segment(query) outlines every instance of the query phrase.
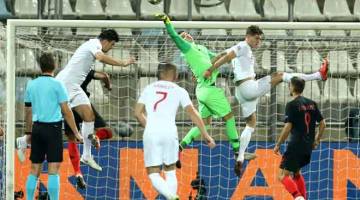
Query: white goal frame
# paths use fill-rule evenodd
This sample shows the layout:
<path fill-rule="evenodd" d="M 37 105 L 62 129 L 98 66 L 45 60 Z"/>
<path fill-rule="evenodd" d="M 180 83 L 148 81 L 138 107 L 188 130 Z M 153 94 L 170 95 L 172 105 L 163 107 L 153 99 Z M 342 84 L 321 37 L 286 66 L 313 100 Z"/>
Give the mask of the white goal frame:
<path fill-rule="evenodd" d="M 6 154 L 6 173 L 4 177 L 6 180 L 5 200 L 12 200 L 14 193 L 14 174 L 15 130 L 15 66 L 15 50 L 16 44 L 15 31 L 17 27 L 75 27 L 84 28 L 88 27 L 99 28 L 150 28 L 164 28 L 162 21 L 127 21 L 105 20 L 35 20 L 13 19 L 7 20 L 6 45 L 6 50 L 7 54 L 6 59 L 7 64 L 6 71 L 6 148 L 5 146 Z M 308 30 L 360 30 L 360 23 L 345 23 L 299 22 L 227 22 L 191 21 L 174 21 L 173 23 L 176 28 L 203 29 L 245 29 L 251 25 L 259 25 L 262 29 L 283 30 L 285 29 Z"/>

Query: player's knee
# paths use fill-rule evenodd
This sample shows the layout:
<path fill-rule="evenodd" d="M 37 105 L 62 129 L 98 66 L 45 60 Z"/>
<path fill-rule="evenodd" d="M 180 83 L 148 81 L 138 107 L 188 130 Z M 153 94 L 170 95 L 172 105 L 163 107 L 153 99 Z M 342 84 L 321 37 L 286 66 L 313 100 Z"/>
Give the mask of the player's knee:
<path fill-rule="evenodd" d="M 256 116 L 254 112 L 253 114 L 252 114 L 248 117 L 246 119 L 246 125 L 251 127 L 254 128 L 255 128 L 256 122 Z"/>
<path fill-rule="evenodd" d="M 280 173 L 279 173 L 277 178 L 279 178 L 277 179 L 281 182 L 285 176 L 284 174 Z"/>

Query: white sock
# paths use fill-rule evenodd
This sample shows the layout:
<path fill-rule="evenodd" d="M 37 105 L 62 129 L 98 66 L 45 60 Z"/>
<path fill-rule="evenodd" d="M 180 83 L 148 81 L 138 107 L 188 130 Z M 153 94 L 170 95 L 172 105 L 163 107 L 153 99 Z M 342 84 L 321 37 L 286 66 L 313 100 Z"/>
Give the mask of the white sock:
<path fill-rule="evenodd" d="M 175 196 L 177 195 L 177 183 L 176 170 L 172 170 L 170 171 L 166 171 L 164 172 L 166 179 L 166 183 L 168 186 L 172 194 Z"/>
<path fill-rule="evenodd" d="M 90 140 L 88 139 L 88 135 L 93 134 L 94 128 L 94 122 L 84 122 L 82 123 L 81 132 L 83 137 L 83 141 L 84 145 L 82 157 L 86 160 L 91 158 L 92 157 L 91 152 L 91 145 L 92 145 Z"/>
<path fill-rule="evenodd" d="M 240 138 L 240 143 L 239 154 L 237 160 L 238 161 L 244 162 L 244 154 L 247 147 L 250 141 L 252 133 L 254 132 L 254 128 L 247 126 L 246 126 L 244 130 L 242 132 Z"/>
<path fill-rule="evenodd" d="M 159 173 L 152 173 L 148 175 L 150 179 L 153 186 L 157 191 L 168 199 L 171 199 L 176 197 L 172 194 L 172 193 L 165 181 L 160 175 Z"/>
<path fill-rule="evenodd" d="M 295 76 L 301 78 L 306 81 L 318 80 L 322 80 L 322 78 L 320 72 L 316 72 L 311 74 L 295 73 L 288 73 L 284 72 L 283 75 L 282 80 L 287 83 L 288 83 L 292 80 L 290 79 Z"/>

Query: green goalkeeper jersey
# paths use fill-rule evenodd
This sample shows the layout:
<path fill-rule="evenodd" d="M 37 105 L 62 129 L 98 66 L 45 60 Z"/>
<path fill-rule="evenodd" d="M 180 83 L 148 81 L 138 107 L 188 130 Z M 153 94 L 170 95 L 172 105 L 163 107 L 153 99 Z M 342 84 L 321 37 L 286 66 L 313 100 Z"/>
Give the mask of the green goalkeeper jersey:
<path fill-rule="evenodd" d="M 211 60 L 216 54 L 210 51 L 204 46 L 189 42 L 184 39 L 179 35 L 177 33 L 171 23 L 165 23 L 167 31 L 170 36 L 182 53 L 190 68 L 196 78 L 197 82 L 197 87 L 209 86 L 213 86 L 219 73 L 218 70 L 213 71 L 210 77 L 207 79 L 203 76 L 204 72 L 212 66 Z"/>

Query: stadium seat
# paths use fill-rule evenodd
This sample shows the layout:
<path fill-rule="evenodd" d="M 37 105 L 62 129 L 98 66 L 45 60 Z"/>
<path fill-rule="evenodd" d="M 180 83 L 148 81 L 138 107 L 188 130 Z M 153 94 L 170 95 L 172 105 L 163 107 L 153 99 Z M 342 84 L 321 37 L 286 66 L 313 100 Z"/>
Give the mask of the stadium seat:
<path fill-rule="evenodd" d="M 273 67 L 277 67 L 277 71 L 284 71 L 286 72 L 291 71 L 290 68 L 289 68 L 285 58 L 285 54 L 284 51 L 276 51 L 276 66 Z M 261 62 L 261 64 L 262 68 L 269 72 L 271 68 L 271 54 L 270 50 L 264 50 L 262 54 L 262 60 L 257 62 Z"/>
<path fill-rule="evenodd" d="M 355 81 L 354 92 L 354 96 L 359 102 L 360 100 L 360 79 L 358 79 Z"/>
<path fill-rule="evenodd" d="M 287 36 L 287 34 L 286 30 L 278 30 L 264 29 L 263 31 L 265 36 L 267 37 L 268 36 Z"/>
<path fill-rule="evenodd" d="M 73 10 L 69 0 L 62 0 L 63 4 L 62 13 L 63 19 L 74 19 L 76 18 L 76 14 Z M 49 8 L 55 10 L 55 4 L 54 6 L 55 1 L 54 0 L 50 0 L 46 0 L 44 8 L 44 15 L 47 16 L 48 16 L 48 5 L 49 1 L 51 2 L 51 7 Z M 54 13 L 53 11 L 52 13 Z"/>
<path fill-rule="evenodd" d="M 230 2 L 229 9 L 229 13 L 234 20 L 239 21 L 257 21 L 261 20 L 261 15 L 256 12 L 254 3 L 253 1 L 245 0 L 231 0 Z"/>
<path fill-rule="evenodd" d="M 323 12 L 325 17 L 330 21 L 354 21 L 354 17 L 350 12 L 347 2 L 348 1 L 330 0 L 325 0 Z"/>
<path fill-rule="evenodd" d="M 204 18 L 204 19 L 209 21 L 214 20 L 222 20 L 226 21 L 227 20 L 231 20 L 231 17 L 227 11 L 224 2 L 218 5 L 215 5 L 219 3 L 220 2 L 216 0 L 201 0 L 200 7 L 200 13 Z M 205 6 L 207 5 L 214 5 L 212 6 Z"/>
<path fill-rule="evenodd" d="M 343 75 L 353 75 L 356 73 L 356 69 L 353 67 L 352 62 L 349 56 L 347 51 L 343 50 L 339 51 L 330 51 L 328 55 L 329 61 L 330 62 L 329 69 L 330 73 L 342 74 Z"/>
<path fill-rule="evenodd" d="M 154 5 L 150 3 L 146 0 L 141 0 L 141 7 L 140 11 L 141 13 L 141 17 L 144 19 L 156 19 L 155 14 L 158 13 L 164 13 L 164 1 L 156 5 Z"/>
<path fill-rule="evenodd" d="M 355 0 L 353 11 L 354 17 L 358 20 L 360 20 L 360 0 Z"/>
<path fill-rule="evenodd" d="M 158 65 L 158 53 L 157 49 L 153 48 L 148 48 L 150 49 L 144 49 L 140 50 L 138 61 L 139 66 L 140 64 L 140 69 L 142 73 L 147 74 L 149 73 L 154 74 L 156 73 Z"/>
<path fill-rule="evenodd" d="M 288 7 L 287 0 L 266 0 L 264 3 L 263 9 L 264 11 L 264 16 L 266 20 L 273 21 L 287 21 L 288 17 Z"/>
<path fill-rule="evenodd" d="M 321 30 L 320 35 L 323 36 L 329 37 L 330 36 L 342 37 L 346 36 L 346 34 L 344 30 Z"/>
<path fill-rule="evenodd" d="M 77 14 L 79 18 L 84 19 L 105 19 L 105 14 L 103 11 L 100 0 L 77 0 L 76 3 L 75 9 Z"/>
<path fill-rule="evenodd" d="M 5 73 L 7 65 L 5 55 L 3 48 L 0 48 L 0 75 L 4 75 L 2 74 Z"/>
<path fill-rule="evenodd" d="M 152 77 L 140 77 L 138 82 L 137 83 L 137 97 L 138 99 L 141 93 L 147 85 L 148 85 L 158 80 L 156 79 L 158 78 Z"/>
<path fill-rule="evenodd" d="M 288 83 L 282 82 L 276 86 L 276 99 L 277 97 L 276 101 L 278 105 L 285 105 L 291 98 L 291 97 L 289 92 Z"/>
<path fill-rule="evenodd" d="M 294 30 L 293 33 L 294 36 L 308 36 L 313 37 L 317 35 L 315 31 L 313 30 Z"/>
<path fill-rule="evenodd" d="M 37 12 L 38 0 L 16 0 L 14 5 L 15 15 L 20 18 L 36 18 L 37 16 Z"/>
<path fill-rule="evenodd" d="M 34 50 L 30 49 L 19 48 L 21 49 L 17 49 L 16 56 L 16 68 L 17 72 L 23 73 L 27 72 L 36 73 L 40 73 L 40 69 L 36 60 L 36 56 Z"/>
<path fill-rule="evenodd" d="M 224 29 L 202 29 L 201 31 L 201 35 L 215 35 L 226 36 L 227 34 L 226 30 Z"/>
<path fill-rule="evenodd" d="M 325 21 L 326 17 L 322 15 L 320 11 L 316 0 L 295 0 L 294 7 L 294 18 L 298 21 Z"/>
<path fill-rule="evenodd" d="M 304 88 L 303 95 L 304 97 L 309 98 L 313 100 L 318 103 L 320 102 L 321 98 L 321 94 L 318 82 L 316 81 L 307 81 L 305 85 L 305 90 Z"/>
<path fill-rule="evenodd" d="M 12 17 L 12 14 L 8 11 L 6 7 L 5 0 L 0 0 L 0 20 L 3 19 L 7 19 Z"/>
<path fill-rule="evenodd" d="M 136 14 L 132 9 L 131 4 L 129 0 L 107 0 L 106 5 L 105 11 L 106 15 L 112 19 L 134 19 L 136 18 Z"/>
<path fill-rule="evenodd" d="M 318 70 L 321 63 L 321 57 L 316 50 L 299 50 L 297 54 L 296 63 L 297 72 L 308 73 L 312 73 Z"/>
<path fill-rule="evenodd" d="M 231 31 L 231 35 L 236 35 L 245 36 L 246 34 L 246 29 L 232 29 Z"/>
<path fill-rule="evenodd" d="M 187 20 L 188 8 L 188 2 L 183 0 L 171 0 L 169 12 L 169 15 L 175 19 L 176 20 Z M 192 9 L 192 20 L 201 20 L 202 18 L 202 17 L 196 8 L 196 7 L 193 0 Z"/>
<path fill-rule="evenodd" d="M 346 102 L 351 95 L 348 87 L 347 82 L 345 79 L 337 78 L 329 78 L 325 83 L 323 97 L 324 95 L 325 100 L 329 101 L 331 103 L 342 103 Z"/>

